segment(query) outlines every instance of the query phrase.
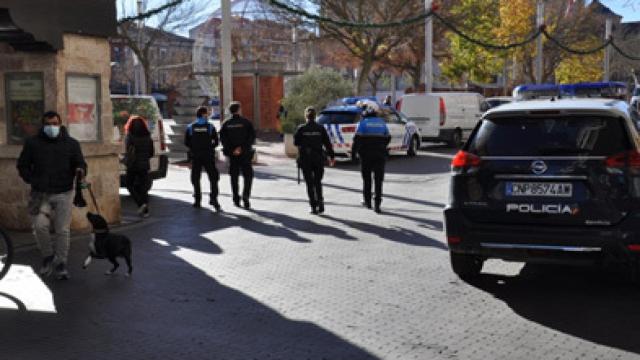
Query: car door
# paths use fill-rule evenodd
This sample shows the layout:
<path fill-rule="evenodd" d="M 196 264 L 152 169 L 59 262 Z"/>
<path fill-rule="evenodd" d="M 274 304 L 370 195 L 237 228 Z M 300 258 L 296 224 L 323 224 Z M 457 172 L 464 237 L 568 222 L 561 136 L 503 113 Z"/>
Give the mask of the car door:
<path fill-rule="evenodd" d="M 405 133 L 405 126 L 398 114 L 394 111 L 390 111 L 385 114 L 384 118 L 390 133 L 391 137 L 389 148 L 392 150 L 401 150 Z"/>

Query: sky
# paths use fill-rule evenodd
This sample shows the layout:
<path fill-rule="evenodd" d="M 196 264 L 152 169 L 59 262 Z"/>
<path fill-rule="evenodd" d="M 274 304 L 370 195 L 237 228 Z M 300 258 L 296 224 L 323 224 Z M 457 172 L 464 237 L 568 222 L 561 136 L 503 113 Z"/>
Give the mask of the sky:
<path fill-rule="evenodd" d="M 623 16 L 623 22 L 636 21 L 640 21 L 640 0 L 601 0 L 602 3 L 618 14 Z"/>

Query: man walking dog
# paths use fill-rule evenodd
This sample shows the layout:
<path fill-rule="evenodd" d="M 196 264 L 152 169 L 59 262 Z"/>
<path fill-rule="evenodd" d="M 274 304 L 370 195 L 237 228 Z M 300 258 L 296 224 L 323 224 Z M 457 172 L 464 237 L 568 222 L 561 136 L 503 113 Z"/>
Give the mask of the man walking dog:
<path fill-rule="evenodd" d="M 50 275 L 54 268 L 58 279 L 68 279 L 67 263 L 70 241 L 70 229 L 73 193 L 73 183 L 76 176 L 81 178 L 86 175 L 87 167 L 79 143 L 69 135 L 66 129 L 62 124 L 60 115 L 51 111 L 44 114 L 42 118 L 42 127 L 38 134 L 26 140 L 18 160 L 17 167 L 20 176 L 26 183 L 31 185 L 31 197 L 28 206 L 37 243 L 43 257 L 42 266 L 40 270 L 40 275 Z M 52 247 L 51 236 L 56 243 Z M 53 233 L 49 232 L 53 226 Z"/>

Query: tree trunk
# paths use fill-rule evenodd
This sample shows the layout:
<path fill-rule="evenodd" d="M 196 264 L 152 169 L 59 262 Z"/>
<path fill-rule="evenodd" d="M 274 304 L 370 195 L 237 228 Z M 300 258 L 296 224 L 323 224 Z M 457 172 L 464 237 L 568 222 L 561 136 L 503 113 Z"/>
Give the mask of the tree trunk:
<path fill-rule="evenodd" d="M 368 58 L 363 61 L 360 73 L 358 75 L 356 91 L 356 96 L 362 95 L 362 91 L 364 86 L 365 81 L 367 80 L 372 67 L 373 67 L 373 60 L 370 58 Z"/>
<path fill-rule="evenodd" d="M 148 95 L 152 93 L 152 85 L 151 72 L 151 68 L 150 63 L 148 59 L 140 60 L 143 67 L 144 81 L 144 92 L 147 96 Z"/>

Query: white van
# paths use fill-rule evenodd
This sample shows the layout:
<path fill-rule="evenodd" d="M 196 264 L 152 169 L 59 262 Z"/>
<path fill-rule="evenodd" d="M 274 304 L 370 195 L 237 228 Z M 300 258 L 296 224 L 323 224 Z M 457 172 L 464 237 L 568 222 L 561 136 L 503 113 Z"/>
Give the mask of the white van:
<path fill-rule="evenodd" d="M 417 127 L 423 141 L 446 142 L 453 146 L 460 146 L 462 140 L 467 138 L 482 116 L 481 105 L 484 101 L 484 97 L 478 93 L 454 92 L 442 92 L 440 93 L 421 93 L 404 95 L 398 103 L 398 110 L 402 111 Z"/>

